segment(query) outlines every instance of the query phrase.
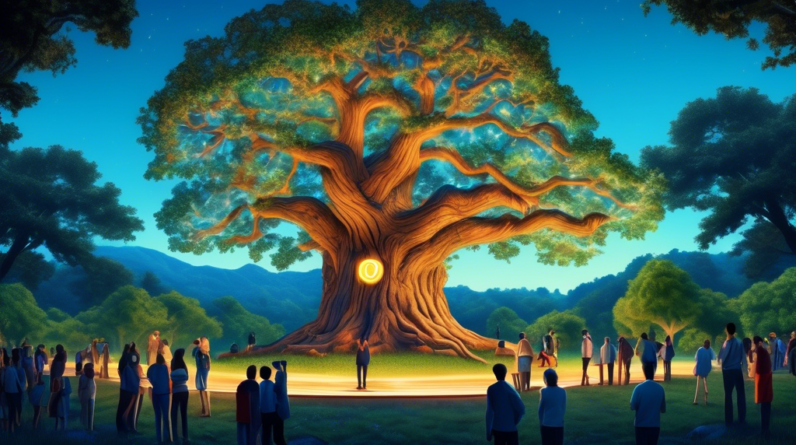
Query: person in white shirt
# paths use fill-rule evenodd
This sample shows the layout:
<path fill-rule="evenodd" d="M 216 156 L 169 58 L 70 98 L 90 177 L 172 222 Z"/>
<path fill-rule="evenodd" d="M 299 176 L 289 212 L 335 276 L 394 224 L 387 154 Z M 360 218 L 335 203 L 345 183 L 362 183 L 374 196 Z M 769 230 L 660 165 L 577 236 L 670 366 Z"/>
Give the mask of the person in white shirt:
<path fill-rule="evenodd" d="M 630 404 L 631 410 L 635 410 L 635 436 L 637 445 L 657 445 L 660 433 L 660 414 L 666 412 L 665 392 L 662 386 L 654 381 L 654 369 L 650 367 L 644 367 L 645 381 L 636 386 L 632 394 Z"/>
<path fill-rule="evenodd" d="M 486 430 L 487 441 L 491 441 L 494 436 L 494 445 L 519 445 L 517 425 L 525 413 L 525 407 L 516 389 L 505 381 L 507 370 L 505 365 L 499 363 L 493 366 L 493 373 L 498 381 L 487 388 Z"/>
<path fill-rule="evenodd" d="M 583 365 L 582 370 L 583 372 L 582 377 L 581 386 L 589 386 L 588 367 L 592 357 L 593 353 L 593 343 L 588 331 L 584 329 L 582 332 L 582 363 Z"/>
<path fill-rule="evenodd" d="M 554 369 L 547 369 L 544 373 L 544 381 L 547 387 L 540 389 L 540 398 L 538 411 L 540 426 L 542 445 L 563 445 L 564 431 L 564 416 L 566 409 L 567 396 L 565 390 L 557 385 L 558 377 Z"/>
<path fill-rule="evenodd" d="M 613 381 L 614 367 L 617 357 L 617 348 L 610 343 L 610 338 L 605 336 L 605 342 L 600 351 L 601 359 L 601 363 L 607 366 L 608 370 L 608 384 L 613 386 Z"/>

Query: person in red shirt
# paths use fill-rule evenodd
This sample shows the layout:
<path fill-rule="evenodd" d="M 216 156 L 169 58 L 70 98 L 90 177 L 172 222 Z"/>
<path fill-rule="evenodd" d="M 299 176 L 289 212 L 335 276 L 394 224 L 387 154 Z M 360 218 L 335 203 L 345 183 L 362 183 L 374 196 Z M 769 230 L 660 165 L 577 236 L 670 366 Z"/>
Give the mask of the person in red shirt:
<path fill-rule="evenodd" d="M 256 441 L 260 428 L 261 423 L 260 404 L 260 389 L 256 379 L 257 370 L 256 366 L 252 365 L 247 368 L 247 380 L 242 381 L 237 389 L 236 398 L 237 445 L 256 445 Z"/>
<path fill-rule="evenodd" d="M 760 404 L 761 410 L 761 418 L 762 434 L 768 437 L 770 430 L 771 404 L 773 400 L 773 393 L 772 364 L 770 355 L 761 337 L 755 336 L 753 340 L 755 345 L 757 358 L 754 364 L 755 368 L 755 403 Z"/>

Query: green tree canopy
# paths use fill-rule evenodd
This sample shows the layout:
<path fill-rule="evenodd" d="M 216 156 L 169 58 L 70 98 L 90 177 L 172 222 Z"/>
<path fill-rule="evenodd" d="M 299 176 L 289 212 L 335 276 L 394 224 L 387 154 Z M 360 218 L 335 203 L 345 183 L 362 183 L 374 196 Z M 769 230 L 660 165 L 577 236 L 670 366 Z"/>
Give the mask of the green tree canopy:
<path fill-rule="evenodd" d="M 515 311 L 507 307 L 498 307 L 489 316 L 486 321 L 486 333 L 489 337 L 495 335 L 498 325 L 499 325 L 501 333 L 501 338 L 510 342 L 515 343 L 519 340 L 519 333 L 523 331 L 527 325 L 527 322 L 519 317 Z"/>
<path fill-rule="evenodd" d="M 150 295 L 155 296 L 161 295 L 169 292 L 169 289 L 166 288 L 156 274 L 150 271 L 146 271 L 140 282 L 140 287 L 146 290 Z"/>
<path fill-rule="evenodd" d="M 688 103 L 671 125 L 670 136 L 671 146 L 645 147 L 641 153 L 642 165 L 660 170 L 669 181 L 669 189 L 664 198 L 669 210 L 685 208 L 711 212 L 700 223 L 701 232 L 696 239 L 701 249 L 706 249 L 718 239 L 736 231 L 751 220 L 755 222 L 754 228 L 745 233 L 745 240 L 736 245 L 735 254 L 752 249 L 755 266 L 748 268 L 748 272 L 760 271 L 758 255 L 773 255 L 776 259 L 782 252 L 796 254 L 796 229 L 792 223 L 796 206 L 796 177 L 793 173 L 796 157 L 796 102 L 792 97 L 776 104 L 753 88 L 722 87 L 715 98 L 701 99 Z M 779 231 L 780 237 L 773 236 L 772 227 Z"/>
<path fill-rule="evenodd" d="M 551 328 L 555 331 L 560 343 L 562 349 L 574 349 L 580 345 L 581 331 L 586 328 L 586 321 L 571 310 L 567 310 L 560 312 L 555 310 L 540 317 L 530 325 L 525 328 L 525 332 L 532 337 L 535 343 L 540 343 L 541 337 L 547 334 Z M 599 344 L 596 339 L 594 344 Z"/>
<path fill-rule="evenodd" d="M 186 297 L 174 291 L 154 298 L 167 308 L 168 326 L 162 330 L 161 337 L 170 339 L 172 350 L 178 347 L 187 347 L 194 339 L 204 336 L 213 339 L 222 338 L 222 328 L 219 322 L 214 318 L 209 317 L 196 299 Z"/>
<path fill-rule="evenodd" d="M 0 208 L 0 246 L 9 246 L 0 268 L 0 281 L 6 276 L 21 253 L 42 247 L 47 249 L 56 261 L 65 262 L 73 266 L 90 259 L 94 239 L 133 241 L 133 232 L 143 230 L 143 222 L 135 217 L 136 209 L 119 204 L 120 190 L 111 183 L 96 185 L 101 176 L 95 163 L 87 161 L 79 151 L 53 146 L 47 149 L 27 148 L 17 151 L 10 151 L 2 142 L 2 137 L 19 137 L 17 133 L 5 127 L 5 131 L 0 132 L 0 192 L 3 204 Z"/>
<path fill-rule="evenodd" d="M 92 332 L 90 332 L 86 324 L 72 317 L 68 314 L 56 308 L 51 308 L 47 310 L 48 322 L 47 332 L 42 343 L 54 345 L 59 344 L 64 345 L 67 350 L 76 352 L 84 349 L 90 344 L 94 337 Z"/>
<path fill-rule="evenodd" d="M 621 333 L 628 328 L 637 336 L 652 324 L 658 325 L 671 337 L 681 330 L 696 323 L 702 313 L 701 309 L 697 301 L 702 291 L 687 273 L 668 260 L 651 260 L 645 265 L 634 279 L 630 281 L 627 293 L 617 301 L 614 311 L 615 322 L 619 322 L 616 329 Z"/>
<path fill-rule="evenodd" d="M 16 82 L 17 75 L 23 71 L 47 70 L 55 74 L 62 73 L 77 63 L 74 44 L 68 33 L 63 31 L 65 25 L 72 22 L 81 32 L 94 31 L 96 43 L 117 48 L 128 48 L 130 41 L 132 19 L 138 16 L 134 0 L 15 0 L 0 2 L 0 108 L 6 108 L 15 116 L 20 109 L 31 106 L 37 102 L 36 88 L 26 82 Z"/>
<path fill-rule="evenodd" d="M 766 23 L 766 32 L 763 42 L 767 44 L 773 52 L 774 56 L 767 56 L 762 66 L 763 69 L 780 66 L 787 67 L 796 62 L 796 3 L 783 0 L 716 0 L 706 1 L 684 0 L 644 0 L 642 6 L 645 16 L 649 13 L 653 5 L 665 5 L 673 16 L 672 23 L 683 23 L 699 35 L 704 35 L 711 31 L 722 34 L 727 38 L 748 38 L 749 28 L 754 22 Z M 751 37 L 747 43 L 748 49 L 755 50 L 759 48 L 759 42 Z"/>
<path fill-rule="evenodd" d="M 83 303 L 88 307 L 100 304 L 112 293 L 123 286 L 132 285 L 134 280 L 134 274 L 122 264 L 117 261 L 108 258 L 88 256 L 81 259 L 80 264 L 86 276 L 70 283 L 71 291 L 80 297 Z"/>
<path fill-rule="evenodd" d="M 40 283 L 51 278 L 55 272 L 55 267 L 52 262 L 47 261 L 40 252 L 23 251 L 14 262 L 7 276 L 6 280 L 10 282 L 20 282 L 27 288 L 35 291 Z M 0 265 L 5 259 L 5 254 L 0 254 Z"/>
<path fill-rule="evenodd" d="M 168 311 L 165 305 L 156 299 L 151 297 L 145 290 L 130 286 L 126 286 L 119 289 L 107 297 L 101 304 L 79 314 L 75 318 L 86 325 L 94 335 L 106 338 L 112 346 L 120 350 L 127 343 L 133 341 L 140 345 L 144 344 L 148 334 L 155 330 L 164 331 L 169 326 Z"/>
<path fill-rule="evenodd" d="M 0 285 L 0 341 L 7 346 L 20 344 L 26 336 L 33 341 L 43 335 L 47 329 L 47 315 L 38 305 L 32 293 L 19 283 L 9 285 Z"/>
<path fill-rule="evenodd" d="M 760 282 L 753 285 L 736 299 L 732 301 L 734 308 L 738 313 L 744 333 L 748 336 L 755 335 L 766 336 L 773 331 L 779 333 L 786 331 L 791 332 L 796 326 L 796 268 L 789 268 L 780 277 L 770 283 Z"/>
<path fill-rule="evenodd" d="M 223 330 L 223 338 L 230 343 L 237 343 L 240 345 L 246 345 L 249 332 L 255 332 L 258 344 L 268 344 L 273 342 L 284 336 L 285 332 L 284 327 L 279 324 L 271 324 L 267 318 L 248 312 L 234 297 L 226 296 L 213 301 L 213 308 L 212 312 L 221 323 Z"/>

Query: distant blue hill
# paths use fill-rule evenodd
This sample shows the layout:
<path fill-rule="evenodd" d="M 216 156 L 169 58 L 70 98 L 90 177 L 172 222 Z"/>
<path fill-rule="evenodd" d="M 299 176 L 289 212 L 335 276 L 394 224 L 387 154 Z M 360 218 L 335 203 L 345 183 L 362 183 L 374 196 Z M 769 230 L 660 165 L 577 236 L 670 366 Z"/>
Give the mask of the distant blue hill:
<path fill-rule="evenodd" d="M 614 304 L 627 290 L 627 284 L 651 258 L 669 259 L 688 272 L 699 285 L 736 297 L 753 283 L 742 274 L 744 258 L 726 255 L 673 250 L 667 254 L 657 256 L 647 255 L 637 257 L 616 275 L 608 275 L 580 285 L 566 294 L 544 288 L 530 289 L 489 289 L 480 293 L 462 285 L 444 289 L 452 312 L 462 326 L 486 335 L 486 319 L 494 309 L 503 306 L 513 309 L 522 319 L 532 323 L 536 318 L 553 310 L 573 309 L 579 312 L 596 331 L 612 331 L 611 310 Z M 272 322 L 281 324 L 290 331 L 315 318 L 321 299 L 322 279 L 320 270 L 273 273 L 253 264 L 232 270 L 206 266 L 194 266 L 152 249 L 129 246 L 120 247 L 98 246 L 95 255 L 118 261 L 135 274 L 137 285 L 146 272 L 153 272 L 160 280 L 164 288 L 197 299 L 209 312 L 213 312 L 212 301 L 223 296 L 232 295 L 249 311 L 266 317 Z M 66 283 L 82 274 L 80 268 L 60 267 L 54 277 L 40 285 L 34 292 L 42 307 L 59 307 L 70 313 L 75 313 L 77 297 L 71 294 Z M 794 264 L 780 262 L 768 274 L 772 279 Z"/>

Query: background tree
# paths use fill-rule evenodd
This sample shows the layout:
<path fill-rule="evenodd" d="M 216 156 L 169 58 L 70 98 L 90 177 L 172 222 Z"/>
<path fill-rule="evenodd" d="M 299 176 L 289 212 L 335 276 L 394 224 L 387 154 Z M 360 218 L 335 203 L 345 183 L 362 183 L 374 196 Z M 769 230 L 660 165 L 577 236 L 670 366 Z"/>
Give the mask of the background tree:
<path fill-rule="evenodd" d="M 222 337 L 222 327 L 216 319 L 209 317 L 196 299 L 186 297 L 173 291 L 154 298 L 167 308 L 168 326 L 162 329 L 162 338 L 168 338 L 171 343 L 173 350 L 179 347 L 187 347 L 194 339 L 205 336 L 211 339 L 217 339 Z"/>
<path fill-rule="evenodd" d="M 735 254 L 753 249 L 753 260 L 759 264 L 759 255 L 774 255 L 774 259 L 783 253 L 796 254 L 796 230 L 792 223 L 796 201 L 796 177 L 793 173 L 796 156 L 796 101 L 791 98 L 777 105 L 753 88 L 724 87 L 719 89 L 716 98 L 700 99 L 688 103 L 671 125 L 670 136 L 671 146 L 645 147 L 641 155 L 643 167 L 660 169 L 670 183 L 665 202 L 670 210 L 685 208 L 711 212 L 700 223 L 701 233 L 695 238 L 701 249 L 706 249 L 718 239 L 736 231 L 751 219 L 756 223 L 755 228 L 745 234 L 745 240 L 736 245 Z M 764 269 L 751 265 L 746 272 L 756 273 Z M 780 234 L 781 238 L 773 237 L 772 225 Z M 757 241 L 761 235 L 769 239 L 762 243 Z M 770 246 L 778 246 L 775 252 Z"/>
<path fill-rule="evenodd" d="M 221 323 L 223 330 L 223 340 L 230 343 L 246 344 L 249 332 L 255 332 L 258 343 L 269 344 L 284 336 L 285 330 L 281 324 L 271 324 L 267 318 L 248 312 L 234 297 L 226 296 L 213 301 L 213 307 L 210 311 Z"/>
<path fill-rule="evenodd" d="M 155 330 L 164 331 L 169 326 L 168 311 L 165 305 L 148 294 L 145 290 L 130 286 L 126 286 L 119 289 L 107 297 L 101 304 L 79 314 L 75 318 L 88 326 L 90 332 L 97 336 L 104 337 L 116 350 L 121 350 L 124 344 L 134 341 L 138 344 L 143 345 L 147 335 Z"/>
<path fill-rule="evenodd" d="M 21 344 L 22 340 L 27 337 L 34 341 L 46 332 L 47 326 L 47 315 L 37 304 L 33 294 L 20 284 L 13 284 L 9 285 L 0 285 L 0 342 L 8 346 Z"/>
<path fill-rule="evenodd" d="M 55 268 L 53 264 L 45 259 L 41 253 L 37 252 L 26 251 L 21 253 L 13 264 L 7 276 L 6 280 L 10 282 L 20 282 L 28 289 L 35 290 L 41 282 L 46 281 L 52 277 L 55 272 Z M 5 254 L 0 254 L 0 265 L 5 259 Z"/>
<path fill-rule="evenodd" d="M 130 25 L 133 19 L 138 16 L 135 6 L 135 0 L 17 0 L 0 2 L 0 107 L 8 109 L 15 116 L 20 109 L 34 105 L 38 100 L 35 87 L 26 82 L 16 82 L 16 78 L 21 71 L 47 70 L 55 74 L 62 73 L 77 63 L 74 44 L 67 33 L 62 31 L 69 22 L 82 31 L 94 31 L 96 43 L 115 48 L 128 48 L 132 31 Z"/>
<path fill-rule="evenodd" d="M 89 307 L 100 304 L 112 293 L 123 286 L 132 285 L 134 280 L 134 276 L 132 272 L 119 262 L 107 258 L 90 256 L 87 256 L 81 259 L 80 264 L 85 276 L 69 284 L 72 292 L 80 297 L 85 307 Z"/>
<path fill-rule="evenodd" d="M 150 271 L 146 271 L 140 282 L 140 287 L 147 291 L 150 295 L 155 296 L 167 293 L 170 291 L 166 288 L 156 274 Z"/>
<path fill-rule="evenodd" d="M 46 344 L 63 344 L 69 352 L 75 352 L 86 348 L 94 338 L 85 323 L 56 308 L 51 308 L 46 311 L 48 319 L 46 333 L 43 340 L 34 340 Z"/>
<path fill-rule="evenodd" d="M 616 328 L 625 327 L 632 329 L 632 335 L 640 335 L 651 324 L 659 325 L 672 339 L 677 332 L 696 323 L 702 312 L 697 301 L 702 290 L 692 280 L 688 274 L 669 260 L 651 260 L 642 268 L 637 277 L 630 281 L 628 290 L 624 297 L 618 300 L 614 310 L 614 318 L 620 325 Z"/>
<path fill-rule="evenodd" d="M 516 343 L 519 339 L 518 335 L 527 326 L 527 322 L 521 319 L 514 310 L 506 307 L 498 307 L 489 316 L 486 321 L 486 335 L 490 337 L 494 336 L 499 324 L 501 333 L 501 339 Z"/>
<path fill-rule="evenodd" d="M 532 337 L 532 343 L 541 345 L 541 338 L 548 333 L 550 329 L 554 329 L 559 340 L 562 349 L 575 349 L 580 346 L 581 331 L 587 328 L 586 321 L 571 310 L 567 310 L 560 312 L 555 310 L 540 317 L 533 323 L 525 328 L 525 332 Z M 598 345 L 598 337 L 594 336 L 595 345 Z"/>
<path fill-rule="evenodd" d="M 749 36 L 749 26 L 754 22 L 761 22 L 767 25 L 766 32 L 763 42 L 767 44 L 773 52 L 775 56 L 767 56 L 762 66 L 763 69 L 789 66 L 796 62 L 796 2 L 784 0 L 732 0 L 710 1 L 676 0 L 646 0 L 641 4 L 645 15 L 649 14 L 653 5 L 665 5 L 673 16 L 672 23 L 683 23 L 699 35 L 704 35 L 711 31 L 722 34 L 727 38 L 745 38 Z M 755 50 L 759 48 L 759 42 L 751 37 L 747 43 L 748 49 Z"/>
<path fill-rule="evenodd" d="M 543 263 L 585 265 L 612 231 L 632 240 L 643 237 L 664 215 L 658 200 L 663 180 L 636 168 L 626 156 L 614 153 L 612 141 L 594 136 L 598 121 L 584 109 L 571 88 L 561 84 L 550 60 L 548 40 L 519 20 L 504 26 L 496 12 L 481 1 L 430 1 L 420 9 L 408 1 L 359 0 L 357 10 L 302 0 L 286 0 L 283 5 L 270 5 L 229 22 L 224 36 L 187 42 L 185 60 L 167 76 L 166 86 L 151 98 L 139 119 L 144 133 L 140 141 L 155 155 L 145 175 L 151 179 L 182 179 L 156 216 L 158 227 L 169 235 L 171 250 L 198 253 L 247 246 L 254 262 L 272 248 L 271 263 L 280 270 L 318 250 L 323 258 L 324 290 L 317 319 L 284 338 L 269 350 L 327 351 L 365 334 L 375 352 L 426 346 L 477 359 L 469 350 L 495 348 L 496 342 L 461 327 L 451 315 L 442 289 L 447 279 L 445 260 L 460 249 L 486 244 L 494 257 L 508 260 L 533 243 Z M 354 278 L 358 261 L 368 257 L 380 259 L 386 272 L 379 283 L 371 287 Z M 275 229 L 283 220 L 300 228 L 296 237 Z"/>
<path fill-rule="evenodd" d="M 739 316 L 744 332 L 747 336 L 754 335 L 766 336 L 770 331 L 779 332 L 792 331 L 796 325 L 796 279 L 796 268 L 789 268 L 780 277 L 770 283 L 760 282 L 753 285 L 736 299 L 732 303 Z"/>
<path fill-rule="evenodd" d="M 702 289 L 697 300 L 701 313 L 700 317 L 694 325 L 683 330 L 682 336 L 677 342 L 678 348 L 687 353 L 695 352 L 698 348 L 702 346 L 705 339 L 709 339 L 715 344 L 717 338 L 724 338 L 724 329 L 727 322 L 738 320 L 738 314 L 734 309 L 733 301 L 729 299 L 722 293 L 713 291 L 709 289 Z"/>
<path fill-rule="evenodd" d="M 87 161 L 79 151 L 65 149 L 59 146 L 52 146 L 48 149 L 28 148 L 17 151 L 3 150 L 0 143 L 0 193 L 3 197 L 3 204 L 0 208 L 0 245 L 9 246 L 0 265 L 0 281 L 6 276 L 21 253 L 43 247 L 49 251 L 55 260 L 73 265 L 87 261 L 93 246 L 93 238 L 130 241 L 135 239 L 132 233 L 143 230 L 143 222 L 135 216 L 135 208 L 119 205 L 120 190 L 111 183 L 94 185 L 100 178 L 96 163 Z"/>

